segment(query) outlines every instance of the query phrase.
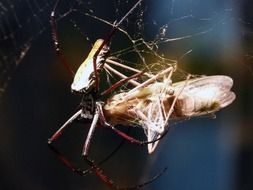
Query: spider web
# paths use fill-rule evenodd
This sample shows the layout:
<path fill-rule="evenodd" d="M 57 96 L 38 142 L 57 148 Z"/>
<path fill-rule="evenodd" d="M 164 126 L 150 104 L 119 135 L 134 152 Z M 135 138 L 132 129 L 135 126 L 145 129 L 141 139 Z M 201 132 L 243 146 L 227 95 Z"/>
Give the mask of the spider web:
<path fill-rule="evenodd" d="M 202 12 L 198 10 L 207 2 L 194 2 L 187 0 L 183 2 L 171 0 L 157 2 L 151 1 L 145 1 L 124 21 L 116 35 L 111 42 L 112 56 L 125 60 L 124 63 L 129 64 L 135 62 L 139 63 L 138 67 L 148 64 L 152 66 L 152 71 L 155 71 L 154 65 L 160 70 L 160 66 L 166 63 L 175 63 L 192 51 L 196 51 L 194 46 L 188 44 L 193 40 L 199 40 L 203 38 L 225 35 L 226 31 L 220 31 L 224 34 L 217 34 L 220 28 L 231 27 L 232 21 L 242 26 L 236 34 L 228 34 L 230 43 L 235 46 L 239 39 L 246 40 L 252 36 L 250 19 L 246 20 L 243 15 L 238 15 L 236 4 L 222 2 L 217 4 L 212 4 Z M 23 60 L 30 50 L 36 44 L 34 41 L 39 40 L 39 36 L 46 31 L 51 31 L 49 24 L 50 12 L 54 4 L 54 1 L 36 1 L 38 0 L 15 1 L 7 0 L 0 3 L 1 16 L 0 23 L 1 58 L 0 63 L 0 95 L 3 94 L 11 78 L 15 76 L 14 73 L 16 67 L 22 64 Z M 63 36 L 60 40 L 63 45 L 65 51 L 76 51 L 64 46 L 64 39 L 68 33 L 64 35 L 65 29 L 72 34 L 80 37 L 88 50 L 98 37 L 104 38 L 115 21 L 120 19 L 128 9 L 132 6 L 133 2 L 121 0 L 103 3 L 103 8 L 97 8 L 101 2 L 95 1 L 82 1 L 66 1 L 60 2 L 57 12 L 57 16 L 59 27 L 59 32 Z M 247 49 L 243 55 L 244 63 L 252 73 L 252 53 L 249 47 L 243 47 Z M 78 62 L 73 67 L 76 69 L 80 63 Z M 118 40 L 122 40 L 126 43 L 118 43 Z M 234 41 L 232 35 L 236 35 Z M 124 59 L 127 57 L 132 59 Z"/>
<path fill-rule="evenodd" d="M 27 54 L 33 45 L 35 39 L 37 39 L 48 27 L 48 15 L 50 12 L 51 7 L 49 2 L 43 1 L 17 1 L 8 0 L 0 2 L 0 10 L 1 14 L 0 19 L 0 97 L 3 94 L 8 84 L 9 80 L 13 77 L 16 67 L 20 65 Z"/>
<path fill-rule="evenodd" d="M 148 69 L 151 73 L 155 73 L 171 65 L 177 65 L 180 72 L 176 74 L 178 79 L 185 79 L 188 73 L 201 74 L 226 74 L 236 79 L 244 79 L 243 86 L 252 87 L 252 79 L 253 69 L 253 25 L 252 21 L 253 17 L 250 12 L 250 1 L 242 1 L 238 2 L 228 1 L 188 0 L 144 0 L 122 24 L 110 43 L 112 57 L 121 63 L 141 69 Z M 28 64 L 26 58 L 33 54 L 34 49 L 44 43 L 44 36 L 48 36 L 46 42 L 51 45 L 47 46 L 47 50 L 55 56 L 50 58 L 57 68 L 62 67 L 57 59 L 51 38 L 50 15 L 56 1 L 46 0 L 1 0 L 0 6 L 0 101 L 7 91 L 12 79 L 16 78 L 19 68 Z M 59 39 L 63 52 L 75 72 L 87 55 L 96 39 L 106 37 L 115 21 L 119 21 L 136 1 L 124 0 L 103 1 L 95 0 L 76 0 L 68 1 L 62 0 L 57 8 L 56 13 L 59 35 Z M 30 68 L 32 72 L 38 58 L 34 57 L 34 62 Z M 250 115 L 246 106 L 243 113 Z M 251 102 L 251 98 L 249 94 L 246 103 Z M 246 92 L 250 94 L 251 90 L 247 89 L 241 93 Z M 45 64 L 52 64 L 45 60 Z M 62 73 L 66 71 L 59 69 Z"/>

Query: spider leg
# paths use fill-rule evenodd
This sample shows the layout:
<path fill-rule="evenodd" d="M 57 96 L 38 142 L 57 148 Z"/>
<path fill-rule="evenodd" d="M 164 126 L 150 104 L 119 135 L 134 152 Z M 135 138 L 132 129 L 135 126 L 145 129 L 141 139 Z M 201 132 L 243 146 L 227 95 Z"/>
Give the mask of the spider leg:
<path fill-rule="evenodd" d="M 70 169 L 73 172 L 78 174 L 79 175 L 84 176 L 91 172 L 92 170 L 92 168 L 86 169 L 88 170 L 83 170 L 79 168 L 78 168 L 68 159 L 57 149 L 51 144 L 48 144 L 49 147 L 57 157 L 63 165 Z"/>
<path fill-rule="evenodd" d="M 70 169 L 73 172 L 81 176 L 84 176 L 92 172 L 93 172 L 107 185 L 111 188 L 117 190 L 132 190 L 139 189 L 151 183 L 157 179 L 165 172 L 167 168 L 166 167 L 157 174 L 151 178 L 147 181 L 143 183 L 136 185 L 132 187 L 120 187 L 116 185 L 114 181 L 110 179 L 107 175 L 105 175 L 103 171 L 98 165 L 100 165 L 103 163 L 117 151 L 122 144 L 122 142 L 118 147 L 103 160 L 97 164 L 95 164 L 93 160 L 89 159 L 86 155 L 85 160 L 90 167 L 89 169 L 83 170 L 80 168 L 76 167 L 74 163 L 73 163 L 67 158 L 58 150 L 52 145 L 50 144 L 49 146 L 51 150 L 55 153 L 57 157 L 63 165 Z"/>
<path fill-rule="evenodd" d="M 126 190 L 139 189 L 144 186 L 154 181 L 159 177 L 165 172 L 166 168 L 161 172 L 156 175 L 147 181 L 141 184 L 131 187 L 122 188 L 117 186 L 110 178 L 106 176 L 102 170 L 94 162 L 94 161 L 89 158 L 88 157 L 88 150 L 93 133 L 99 118 L 99 116 L 102 116 L 101 111 L 101 105 L 98 101 L 96 104 L 96 112 L 93 119 L 90 130 L 87 137 L 82 154 L 84 159 L 88 164 L 90 167 L 89 169 L 85 170 L 78 168 L 60 152 L 53 146 L 50 143 L 49 146 L 54 153 L 56 154 L 58 159 L 68 168 L 79 175 L 83 176 L 93 171 L 94 171 L 97 176 L 106 184 L 113 189 L 120 190 Z M 101 164 L 112 156 L 119 148 L 122 144 L 119 145 L 111 154 L 102 161 L 99 163 Z M 73 121 L 77 116 L 81 114 L 81 113 L 77 112 L 76 114 L 69 119 L 66 123 L 70 123 L 68 121 Z M 64 125 L 64 127 L 66 126 L 68 125 Z"/>
<path fill-rule="evenodd" d="M 70 124 L 77 118 L 81 115 L 82 111 L 82 109 L 81 109 L 78 111 L 72 116 L 58 129 L 48 140 L 48 144 L 50 144 L 57 139 L 62 135 L 64 131 L 69 125 Z"/>
<path fill-rule="evenodd" d="M 103 170 L 96 165 L 93 160 L 90 160 L 87 156 L 85 159 L 87 163 L 88 163 L 95 173 L 106 185 L 115 190 L 134 190 L 139 189 L 151 183 L 160 177 L 167 169 L 167 167 L 164 168 L 164 169 L 154 176 L 147 181 L 138 185 L 137 185 L 130 187 L 120 187 L 112 180 L 106 175 L 104 174 Z"/>
<path fill-rule="evenodd" d="M 143 146 L 144 145 L 152 144 L 160 140 L 167 134 L 168 130 L 166 130 L 160 135 L 156 138 L 152 140 L 144 140 L 142 141 L 135 138 L 127 134 L 116 128 L 112 126 L 110 128 L 117 134 L 128 141 L 135 144 Z"/>
<path fill-rule="evenodd" d="M 52 151 L 56 154 L 57 157 L 61 162 L 64 165 L 72 171 L 78 174 L 83 176 L 89 173 L 91 173 L 93 168 L 91 167 L 85 170 L 83 170 L 80 168 L 78 168 L 69 160 L 57 149 L 51 144 L 52 141 L 59 137 L 60 133 L 61 135 L 63 131 L 65 128 L 63 127 L 65 127 L 73 121 L 74 121 L 76 117 L 82 113 L 80 109 L 79 111 L 72 116 L 55 134 L 51 137 L 48 143 L 48 145 Z M 109 159 L 120 149 L 124 142 L 124 138 L 115 149 L 102 160 L 97 164 L 100 165 L 107 161 Z M 130 127 L 129 129 L 128 127 L 128 133 L 129 131 Z"/>
<path fill-rule="evenodd" d="M 82 169 L 75 166 L 75 164 L 73 163 L 62 154 L 64 153 L 62 153 L 51 144 L 48 144 L 49 147 L 57 157 L 64 166 L 65 166 L 75 173 L 77 173 L 79 175 L 84 176 L 89 173 L 91 173 L 93 168 L 91 167 L 85 170 Z M 100 162 L 99 161 L 97 165 L 101 165 L 111 158 L 116 152 L 120 149 L 124 142 L 124 138 L 115 149 L 102 160 Z"/>
<path fill-rule="evenodd" d="M 104 67 L 121 78 L 123 79 L 128 78 L 127 76 L 118 71 L 107 64 L 105 64 Z M 129 81 L 132 85 L 137 86 L 139 86 L 141 84 L 131 79 Z"/>
<path fill-rule="evenodd" d="M 116 89 L 117 87 L 121 86 L 125 83 L 135 78 L 138 78 L 139 77 L 145 73 L 144 71 L 140 71 L 140 72 L 133 75 L 129 77 L 124 78 L 120 80 L 114 84 L 109 88 L 100 94 L 103 95 L 104 95 L 109 93 Z"/>
<path fill-rule="evenodd" d="M 95 89 L 99 90 L 98 89 L 98 85 L 99 87 L 98 80 L 98 75 L 96 63 L 97 63 L 97 58 L 100 52 L 104 46 L 104 45 L 108 44 L 114 34 L 118 28 L 121 23 L 130 15 L 133 11 L 143 0 L 138 0 L 132 8 L 122 17 L 120 21 L 114 24 L 112 29 L 111 31 L 107 36 L 99 48 L 98 48 L 93 57 L 93 65 L 95 77 Z"/>
<path fill-rule="evenodd" d="M 82 156 L 86 157 L 88 154 L 88 152 L 90 145 L 91 140 L 94 134 L 95 129 L 97 125 L 98 120 L 100 115 L 100 110 L 98 104 L 100 103 L 96 102 L 96 108 L 95 113 L 93 118 L 92 123 L 87 136 L 83 147 Z"/>
<path fill-rule="evenodd" d="M 54 45 L 56 52 L 57 55 L 62 64 L 72 77 L 73 75 L 74 77 L 74 73 L 72 69 L 68 63 L 65 57 L 61 51 L 61 48 L 60 48 L 58 35 L 57 24 L 55 16 L 55 12 L 60 0 L 57 0 L 51 13 L 50 20 L 51 27 L 52 31 L 52 37 L 54 44 Z"/>
<path fill-rule="evenodd" d="M 129 66 L 123 64 L 109 58 L 107 60 L 106 58 L 106 63 L 115 65 L 128 70 L 131 71 L 136 72 L 134 73 L 138 73 L 142 72 L 142 71 Z M 150 78 L 154 77 L 154 75 L 150 73 L 145 72 L 145 73 L 142 74 Z"/>
<path fill-rule="evenodd" d="M 134 92 L 154 82 L 158 79 L 169 73 L 169 77 L 171 77 L 172 73 L 173 73 L 174 69 L 173 67 L 170 67 L 164 70 L 165 71 L 160 72 L 144 82 L 132 89 L 128 92 L 127 93 L 127 94 L 123 99 L 122 101 L 127 101 L 127 100 L 132 98 L 132 94 L 134 94 Z"/>
<path fill-rule="evenodd" d="M 106 122 L 106 118 L 104 116 L 103 109 L 101 103 L 99 103 L 97 108 L 101 111 L 99 111 L 100 113 L 100 118 L 106 126 L 107 126 L 113 130 L 116 134 L 120 136 L 124 139 L 132 143 L 140 145 L 145 145 L 153 143 L 160 140 L 161 139 L 167 134 L 168 130 L 167 130 L 157 138 L 152 140 L 153 141 L 147 141 L 149 140 L 143 141 L 139 140 L 118 129 Z"/>
<path fill-rule="evenodd" d="M 145 145 L 148 144 L 150 148 L 152 144 L 155 145 L 157 145 L 159 140 L 163 138 L 167 133 L 169 129 L 168 126 L 167 128 L 169 118 L 172 113 L 174 109 L 173 109 L 176 102 L 177 98 L 174 98 L 174 100 L 168 113 L 165 117 L 164 120 L 162 128 L 162 131 L 157 137 L 153 138 L 149 138 L 145 141 L 141 141 L 133 137 L 132 137 L 117 129 L 113 126 L 110 126 L 113 130 L 115 132 L 120 136 L 133 143 L 141 145 Z M 134 97 L 137 95 L 132 95 L 132 91 L 133 93 L 134 91 L 144 87 L 162 77 L 167 77 L 167 78 L 169 81 L 173 72 L 173 67 L 171 67 L 161 72 L 144 82 L 128 92 L 126 96 L 123 98 L 125 102 L 129 97 L 135 98 Z M 141 114 L 142 113 L 141 110 L 135 110 L 139 113 L 140 117 L 148 123 L 149 121 L 149 119 L 143 114 Z M 160 104 L 160 109 L 162 109 L 161 105 Z"/>

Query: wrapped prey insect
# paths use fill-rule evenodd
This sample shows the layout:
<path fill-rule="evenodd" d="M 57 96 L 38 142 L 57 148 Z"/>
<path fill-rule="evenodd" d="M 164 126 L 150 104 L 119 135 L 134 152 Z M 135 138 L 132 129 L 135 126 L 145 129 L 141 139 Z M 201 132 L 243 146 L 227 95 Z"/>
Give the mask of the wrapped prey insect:
<path fill-rule="evenodd" d="M 233 80 L 230 77 L 222 75 L 206 76 L 202 76 L 190 79 L 189 77 L 185 80 L 180 82 L 172 83 L 171 76 L 173 72 L 173 68 L 171 67 L 160 72 L 151 78 L 128 92 L 123 92 L 115 95 L 108 99 L 103 109 L 105 117 L 110 125 L 123 125 L 140 126 L 144 131 L 148 141 L 153 143 L 148 143 L 148 152 L 151 153 L 155 150 L 159 142 L 159 140 L 167 131 L 169 127 L 169 120 L 174 119 L 181 119 L 194 117 L 213 113 L 227 106 L 233 102 L 236 96 L 231 90 L 233 84 Z"/>

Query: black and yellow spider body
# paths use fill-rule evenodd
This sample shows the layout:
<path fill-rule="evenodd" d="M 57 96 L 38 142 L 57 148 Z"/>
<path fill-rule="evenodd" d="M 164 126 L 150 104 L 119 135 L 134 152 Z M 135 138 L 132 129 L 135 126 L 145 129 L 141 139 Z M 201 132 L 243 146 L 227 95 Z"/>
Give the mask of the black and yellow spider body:
<path fill-rule="evenodd" d="M 94 57 L 97 52 L 98 52 L 98 54 L 96 58 L 96 72 L 99 74 L 102 69 L 103 69 L 105 61 L 109 53 L 109 46 L 105 45 L 103 45 L 104 41 L 103 39 L 98 39 L 95 43 L 89 54 L 85 60 L 80 66 L 75 74 L 73 82 L 71 86 L 71 90 L 74 92 L 85 94 L 89 93 L 91 91 L 96 88 L 96 83 L 95 85 L 96 77 L 94 70 Z M 103 46 L 100 51 L 99 50 L 99 49 L 102 45 Z"/>

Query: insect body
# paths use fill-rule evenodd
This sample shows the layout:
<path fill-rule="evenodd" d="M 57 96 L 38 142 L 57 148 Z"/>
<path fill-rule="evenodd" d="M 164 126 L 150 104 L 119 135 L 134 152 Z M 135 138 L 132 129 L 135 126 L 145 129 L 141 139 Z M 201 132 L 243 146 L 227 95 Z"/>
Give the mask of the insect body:
<path fill-rule="evenodd" d="M 104 106 L 104 113 L 108 123 L 112 125 L 118 124 L 140 126 L 144 129 L 148 142 L 159 138 L 169 129 L 169 119 L 181 119 L 204 115 L 213 113 L 227 106 L 233 102 L 235 98 L 235 94 L 230 91 L 234 81 L 229 76 L 216 75 L 218 76 L 204 76 L 194 79 L 190 79 L 172 84 L 169 77 L 165 78 L 161 81 L 153 80 L 153 82 L 143 87 L 134 89 L 128 92 L 117 94 L 110 98 Z M 155 149 L 159 141 L 154 141 L 156 142 L 148 144 L 148 152 L 152 153 Z M 167 73 L 163 71 L 163 76 L 166 76 Z M 172 72 L 171 69 L 167 69 L 167 72 Z M 159 73 L 155 78 L 158 78 Z"/>
<path fill-rule="evenodd" d="M 204 115 L 215 112 L 227 106 L 233 102 L 236 97 L 234 93 L 230 91 L 233 85 L 233 81 L 230 77 L 221 75 L 217 75 L 215 76 L 204 76 L 197 78 L 189 80 L 187 84 L 182 92 L 179 96 L 177 102 L 175 106 L 175 112 L 173 117 L 192 117 Z M 174 83 L 175 92 L 176 91 L 180 90 L 184 82 Z"/>

